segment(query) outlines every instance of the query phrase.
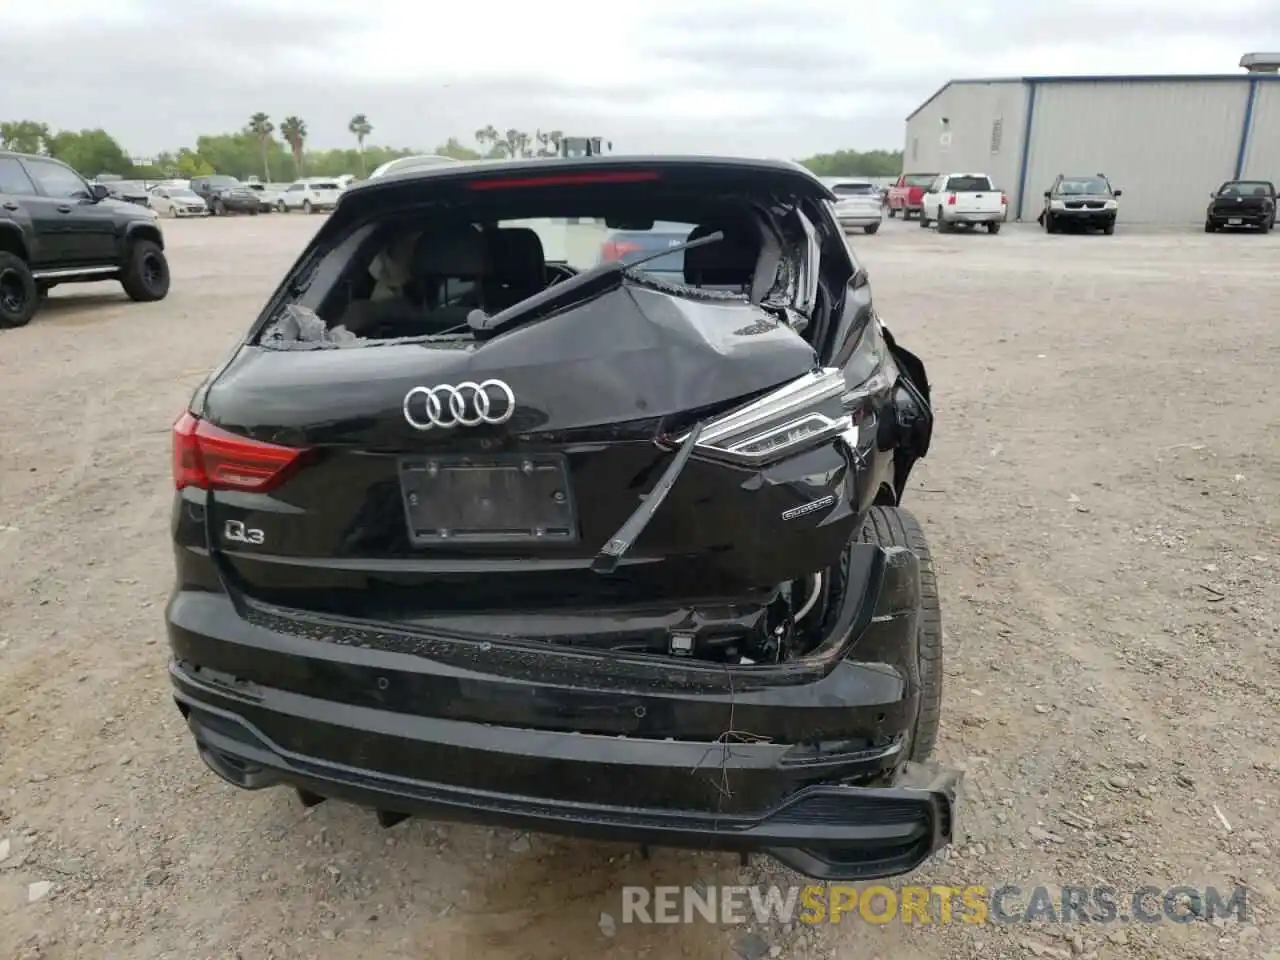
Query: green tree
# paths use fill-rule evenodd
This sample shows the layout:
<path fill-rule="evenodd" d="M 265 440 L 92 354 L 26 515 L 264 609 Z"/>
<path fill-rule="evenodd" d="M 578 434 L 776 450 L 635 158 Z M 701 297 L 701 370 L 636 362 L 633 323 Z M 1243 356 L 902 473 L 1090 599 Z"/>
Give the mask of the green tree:
<path fill-rule="evenodd" d="M 49 155 L 66 163 L 89 178 L 105 173 L 127 176 L 133 173 L 133 163 L 118 142 L 102 129 L 77 131 L 59 131 L 47 140 L 47 151 Z"/>
<path fill-rule="evenodd" d="M 212 165 L 198 153 L 186 148 L 181 148 L 174 160 L 173 169 L 178 176 L 188 179 L 195 177 L 212 175 L 215 171 Z"/>
<path fill-rule="evenodd" d="M 261 154 L 262 167 L 265 181 L 271 181 L 270 152 L 270 147 L 273 141 L 272 135 L 275 129 L 267 114 L 263 112 L 256 112 L 250 118 L 247 129 L 258 141 Z"/>
<path fill-rule="evenodd" d="M 475 140 L 480 147 L 482 151 L 487 151 L 488 155 L 492 155 L 492 151 L 497 149 L 497 145 L 500 138 L 500 134 L 492 124 L 490 124 L 476 130 L 473 135 Z"/>
<path fill-rule="evenodd" d="M 849 149 L 823 154 L 818 154 L 800 161 L 810 171 L 819 176 L 897 176 L 902 170 L 903 155 L 901 151 L 874 150 L 865 152 Z"/>
<path fill-rule="evenodd" d="M 455 137 L 450 137 L 445 144 L 437 146 L 434 153 L 460 160 L 479 160 L 483 155 L 478 151 L 462 144 Z"/>
<path fill-rule="evenodd" d="M 545 132 L 538 130 L 535 134 L 535 138 L 538 144 L 537 157 L 554 157 L 559 155 L 561 142 L 564 134 L 559 130 L 553 130 Z"/>
<path fill-rule="evenodd" d="M 51 136 L 48 124 L 30 120 L 20 120 L 18 121 L 0 122 L 0 148 L 21 153 L 36 154 L 45 152 Z"/>
<path fill-rule="evenodd" d="M 373 127 L 365 114 L 359 113 L 352 117 L 348 125 L 348 131 L 356 137 L 360 158 L 361 176 L 365 175 L 365 141 L 372 132 Z"/>
<path fill-rule="evenodd" d="M 281 134 L 290 147 L 294 163 L 295 177 L 303 177 L 304 163 L 304 144 L 307 133 L 306 123 L 298 116 L 289 116 L 281 124 Z"/>

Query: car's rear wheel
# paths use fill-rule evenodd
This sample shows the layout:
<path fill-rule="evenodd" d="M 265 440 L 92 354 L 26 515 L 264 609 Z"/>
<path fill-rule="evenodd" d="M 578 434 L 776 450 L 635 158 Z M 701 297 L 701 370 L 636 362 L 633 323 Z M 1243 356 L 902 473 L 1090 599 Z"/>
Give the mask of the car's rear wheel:
<path fill-rule="evenodd" d="M 895 207 L 889 206 L 887 212 L 888 217 L 891 219 L 896 217 L 897 211 Z"/>
<path fill-rule="evenodd" d="M 304 200 L 302 206 L 302 210 L 305 214 L 309 214 L 313 213 L 313 208 L 311 202 L 308 200 Z"/>
<path fill-rule="evenodd" d="M 997 234 L 1002 226 L 999 221 L 992 221 L 987 224 L 988 233 L 993 234 Z"/>
<path fill-rule="evenodd" d="M 876 223 L 877 224 L 870 224 L 865 227 L 865 233 L 869 235 L 874 234 L 878 231 L 880 224 Z"/>
<path fill-rule="evenodd" d="M 877 506 L 870 509 L 858 536 L 862 543 L 873 543 L 883 547 L 898 546 L 907 548 L 916 556 L 919 566 L 921 607 L 917 627 L 917 659 L 920 688 L 920 705 L 906 757 L 917 762 L 927 760 L 934 750 L 940 725 L 943 679 L 943 633 L 938 588 L 931 551 L 922 528 L 912 513 L 902 508 Z"/>
<path fill-rule="evenodd" d="M 170 275 L 166 257 L 158 244 L 151 240 L 137 239 L 130 244 L 125 267 L 121 275 L 121 283 L 127 295 L 136 302 L 149 302 L 161 300 L 167 295 L 170 283 Z"/>
<path fill-rule="evenodd" d="M 937 218 L 937 233 L 946 233 L 951 232 L 952 225 L 943 219 L 942 210 L 938 207 Z"/>
<path fill-rule="evenodd" d="M 40 302 L 40 294 L 35 280 L 26 262 L 16 254 L 0 251 L 0 328 L 25 326 L 34 315 Z"/>
<path fill-rule="evenodd" d="M 927 228 L 930 226 L 930 222 L 922 208 L 919 214 L 919 226 L 922 228 Z"/>

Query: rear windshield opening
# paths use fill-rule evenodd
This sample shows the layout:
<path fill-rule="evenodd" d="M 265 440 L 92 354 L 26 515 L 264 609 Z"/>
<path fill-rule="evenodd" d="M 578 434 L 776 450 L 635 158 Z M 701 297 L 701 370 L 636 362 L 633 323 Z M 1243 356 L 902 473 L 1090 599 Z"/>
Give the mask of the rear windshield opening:
<path fill-rule="evenodd" d="M 784 299 L 809 281 L 797 264 L 813 251 L 795 209 L 769 196 L 768 205 L 739 196 L 669 194 L 649 183 L 593 189 L 578 197 L 574 190 L 484 191 L 479 200 L 449 200 L 416 207 L 389 203 L 386 218 L 357 226 L 346 236 L 329 239 L 314 266 L 289 282 L 295 291 L 266 326 L 258 342 L 280 348 L 357 345 L 415 340 L 471 342 L 490 335 L 486 329 L 478 336 L 471 322 L 475 310 L 491 317 L 520 305 L 550 288 L 608 264 L 636 265 L 625 276 L 673 295 L 749 306 L 753 302 L 786 316 Z M 676 247 L 721 232 L 723 239 L 685 250 Z"/>
<path fill-rule="evenodd" d="M 336 190 L 340 189 L 339 184 L 335 182 L 316 182 L 311 185 L 314 190 Z"/>
<path fill-rule="evenodd" d="M 958 176 L 949 178 L 947 182 L 947 191 L 952 192 L 987 192 L 992 190 L 990 180 L 986 177 L 978 177 Z"/>

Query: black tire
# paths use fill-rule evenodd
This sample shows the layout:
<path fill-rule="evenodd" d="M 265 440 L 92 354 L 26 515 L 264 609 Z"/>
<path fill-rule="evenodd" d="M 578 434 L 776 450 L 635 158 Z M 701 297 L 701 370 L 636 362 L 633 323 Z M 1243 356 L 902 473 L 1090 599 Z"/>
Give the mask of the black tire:
<path fill-rule="evenodd" d="M 1271 230 L 1273 225 L 1271 221 L 1265 221 L 1259 225 L 1260 232 L 1264 233 L 1269 233 Z"/>
<path fill-rule="evenodd" d="M 865 227 L 865 233 L 869 235 L 874 235 L 878 230 L 881 224 L 870 224 Z"/>
<path fill-rule="evenodd" d="M 1109 222 L 1103 226 L 1102 233 L 1109 236 L 1114 234 L 1115 228 L 1114 222 Z"/>
<path fill-rule="evenodd" d="M 953 225 L 947 222 L 943 219 L 941 207 L 940 209 L 939 207 L 936 221 L 938 234 L 952 232 Z"/>
<path fill-rule="evenodd" d="M 902 210 L 902 217 L 904 221 L 911 220 L 911 211 L 904 207 Z"/>
<path fill-rule="evenodd" d="M 218 198 L 214 198 L 210 206 L 211 214 L 214 216 L 226 216 L 226 207 L 222 200 Z"/>
<path fill-rule="evenodd" d="M 304 200 L 302 206 L 302 212 L 305 214 L 309 214 L 313 213 L 313 207 L 309 200 Z"/>
<path fill-rule="evenodd" d="M 1060 233 L 1061 228 L 1056 219 L 1052 214 L 1046 214 L 1045 219 L 1045 228 L 1047 233 L 1052 234 Z"/>
<path fill-rule="evenodd" d="M 12 253 L 0 251 L 0 328 L 13 328 L 25 326 L 35 314 L 41 301 L 40 291 L 28 265 L 22 258 Z"/>
<path fill-rule="evenodd" d="M 910 737 L 907 759 L 919 762 L 929 759 L 935 747 L 940 724 L 943 688 L 943 632 L 937 581 L 931 551 L 921 526 L 910 511 L 896 507 L 871 507 L 858 536 L 859 541 L 884 546 L 903 546 L 913 552 L 919 561 L 921 608 L 917 634 L 917 657 L 920 686 L 920 708 Z"/>
<path fill-rule="evenodd" d="M 992 221 L 987 224 L 987 229 L 989 234 L 998 234 L 1001 227 L 1001 223 L 997 221 Z"/>
<path fill-rule="evenodd" d="M 136 239 L 130 245 L 127 253 L 126 264 L 121 273 L 121 283 L 127 295 L 133 300 L 139 302 L 152 302 L 164 299 L 170 288 L 170 275 L 166 257 L 158 244 L 148 239 Z"/>
<path fill-rule="evenodd" d="M 931 225 L 922 208 L 919 215 L 919 226 L 926 229 Z"/>
<path fill-rule="evenodd" d="M 897 210 L 891 206 L 887 210 L 887 215 L 889 219 L 895 218 L 897 214 Z"/>
<path fill-rule="evenodd" d="M 1216 231 L 1216 226 L 1212 220 L 1207 219 L 1204 226 L 1204 232 L 1208 233 L 1212 233 Z"/>
<path fill-rule="evenodd" d="M 256 216 L 260 213 L 259 207 L 255 206 L 248 211 L 251 216 Z"/>

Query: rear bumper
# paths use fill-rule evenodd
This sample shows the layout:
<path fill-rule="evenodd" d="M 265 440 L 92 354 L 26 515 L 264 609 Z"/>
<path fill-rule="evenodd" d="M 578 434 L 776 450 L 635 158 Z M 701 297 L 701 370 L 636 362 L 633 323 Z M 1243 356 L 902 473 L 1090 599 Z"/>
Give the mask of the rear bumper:
<path fill-rule="evenodd" d="M 1004 211 L 948 211 L 944 206 L 942 215 L 942 219 L 950 223 L 981 223 L 1004 222 L 1006 215 Z"/>
<path fill-rule="evenodd" d="M 838 214 L 837 219 L 841 227 L 846 230 L 862 228 L 883 223 L 883 214 L 878 213 Z"/>
<path fill-rule="evenodd" d="M 429 636 L 394 644 L 337 626 L 277 630 L 286 618 L 252 615 L 224 594 L 179 590 L 167 608 L 173 692 L 206 764 L 223 779 L 247 790 L 286 784 L 315 795 L 343 799 L 389 813 L 500 824 L 550 832 L 682 847 L 764 852 L 817 879 L 850 880 L 897 875 L 914 869 L 953 836 L 956 772 L 905 762 L 906 743 L 918 710 L 915 634 L 919 603 L 918 562 L 907 550 L 870 548 L 866 590 L 852 589 L 832 632 L 832 655 L 772 668 L 695 668 L 670 658 L 585 655 L 556 648 L 512 648 L 498 637 L 480 642 Z"/>
<path fill-rule="evenodd" d="M 234 710 L 215 707 L 179 664 L 170 668 L 177 698 L 205 765 L 225 781 L 248 790 L 287 784 L 316 798 L 334 798 L 375 809 L 390 823 L 408 814 L 441 820 L 482 823 L 579 837 L 686 848 L 766 853 L 788 866 L 819 880 L 854 880 L 893 876 L 912 871 L 953 837 L 958 773 L 932 764 L 902 764 L 892 786 L 865 787 L 837 783 L 805 786 L 770 808 L 749 814 L 722 815 L 714 812 L 649 808 L 547 799 L 513 792 L 482 791 L 326 762 L 288 751 L 271 741 Z M 676 744 L 653 748 L 654 760 L 689 775 L 703 766 L 709 776 L 720 776 L 723 766 L 738 768 L 756 763 L 742 744 L 724 744 L 721 756 L 708 757 L 706 744 Z M 582 779 L 636 776 L 631 757 L 620 756 L 614 742 L 602 737 L 578 759 Z M 500 729 L 487 732 L 494 748 L 552 752 L 552 742 L 567 736 Z M 445 743 L 450 733 L 439 728 L 430 735 Z"/>

